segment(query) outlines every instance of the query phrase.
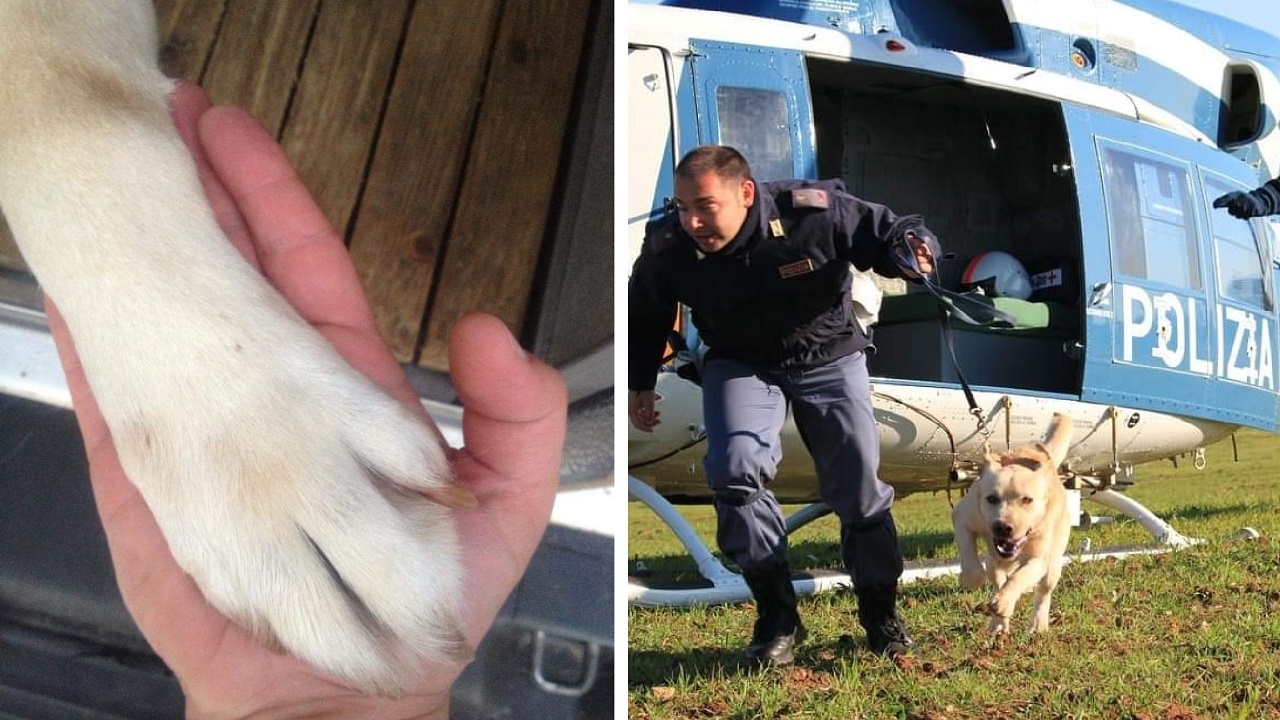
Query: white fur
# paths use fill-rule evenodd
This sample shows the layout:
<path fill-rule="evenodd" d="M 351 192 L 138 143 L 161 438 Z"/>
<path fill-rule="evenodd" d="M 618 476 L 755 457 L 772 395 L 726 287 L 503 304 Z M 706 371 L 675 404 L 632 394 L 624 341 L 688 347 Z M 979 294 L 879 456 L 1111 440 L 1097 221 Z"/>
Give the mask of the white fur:
<path fill-rule="evenodd" d="M 1071 525 L 1067 512 L 1066 492 L 1057 473 L 1071 444 L 1072 422 L 1068 416 L 1056 413 L 1046 442 L 1000 455 L 988 455 L 981 475 L 952 510 L 952 522 L 960 557 L 962 587 L 977 588 L 987 579 L 993 593 L 984 608 L 991 616 L 989 628 L 997 642 L 1007 636 L 1017 601 L 1024 593 L 1033 592 L 1032 634 L 1049 629 L 1051 596 L 1060 578 Z M 996 526 L 1009 530 L 1008 538 L 1022 540 L 1014 555 L 1006 557 L 997 553 Z M 987 547 L 985 566 L 978 552 L 977 541 L 981 536 Z M 1035 471 L 1023 463 L 1037 464 Z"/>
<path fill-rule="evenodd" d="M 215 223 L 188 153 L 172 125 L 165 100 L 172 85 L 155 67 L 155 31 L 150 4 L 139 0 L 3 0 L 0 4 L 0 204 L 32 270 L 64 316 L 124 467 L 152 510 L 178 563 L 194 578 L 210 602 L 241 625 L 366 691 L 395 693 L 413 678 L 421 659 L 465 658 L 467 649 L 457 626 L 461 573 L 452 515 L 411 491 L 441 488 L 451 481 L 447 461 L 426 425 L 346 364 L 233 249 Z"/>

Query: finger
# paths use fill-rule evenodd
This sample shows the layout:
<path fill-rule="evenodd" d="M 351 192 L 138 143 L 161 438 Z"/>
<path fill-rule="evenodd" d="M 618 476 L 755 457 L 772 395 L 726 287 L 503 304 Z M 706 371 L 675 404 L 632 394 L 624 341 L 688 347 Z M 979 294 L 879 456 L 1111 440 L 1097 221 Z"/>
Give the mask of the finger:
<path fill-rule="evenodd" d="M 256 268 L 259 264 L 245 222 L 236 207 L 234 202 L 212 168 L 198 136 L 198 126 L 201 116 L 210 109 L 212 103 L 202 89 L 190 83 L 180 82 L 170 97 L 171 112 L 178 132 L 193 157 L 201 184 L 219 226 L 239 252 Z"/>
<path fill-rule="evenodd" d="M 547 476 L 557 476 L 567 410 L 566 389 L 558 372 L 527 355 L 501 321 L 490 315 L 475 313 L 461 319 L 450 335 L 449 354 L 452 377 L 463 408 L 463 429 L 467 452 L 496 476 L 530 478 L 530 484 L 541 487 Z"/>
<path fill-rule="evenodd" d="M 318 328 L 348 362 L 411 409 L 427 417 L 407 379 L 378 331 L 360 282 L 341 239 L 335 234 L 275 140 L 254 118 L 239 108 L 215 108 L 204 114 L 197 129 L 213 170 L 226 189 L 232 206 L 243 216 L 243 236 L 251 244 L 267 279 L 305 320 Z"/>
<path fill-rule="evenodd" d="M 567 398 L 564 382 L 556 371 L 526 354 L 498 318 L 475 313 L 460 320 L 450 335 L 449 356 L 453 380 L 463 406 L 462 426 L 465 445 L 454 457 L 459 478 L 480 502 L 479 509 L 459 514 L 459 525 L 469 577 L 465 615 L 469 640 L 476 643 L 523 572 L 546 527 L 558 483 L 561 450 L 565 433 Z"/>
<path fill-rule="evenodd" d="M 196 128 L 200 116 L 211 107 L 211 101 L 201 88 L 190 83 L 180 82 L 169 97 L 170 110 L 176 129 L 191 153 L 198 166 L 203 170 L 208 170 L 207 160 L 199 143 Z"/>
<path fill-rule="evenodd" d="M 308 323 L 338 325 L 378 336 L 373 316 L 342 241 L 332 228 L 273 137 L 251 116 L 239 108 L 213 108 L 200 119 L 199 132 L 211 164 L 245 219 L 265 275 Z"/>

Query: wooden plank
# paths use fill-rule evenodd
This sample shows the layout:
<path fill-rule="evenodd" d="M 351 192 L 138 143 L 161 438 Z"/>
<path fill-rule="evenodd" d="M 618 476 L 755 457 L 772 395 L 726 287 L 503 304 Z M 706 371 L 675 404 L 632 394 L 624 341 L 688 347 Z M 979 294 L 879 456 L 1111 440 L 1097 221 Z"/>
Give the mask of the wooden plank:
<path fill-rule="evenodd" d="M 507 2 L 501 21 L 482 107 L 435 300 L 431 309 L 418 364 L 433 369 L 447 368 L 447 331 L 463 314 L 475 310 L 489 311 L 504 320 L 518 335 L 522 332 L 557 179 L 591 0 L 544 0 L 542 2 Z"/>
<path fill-rule="evenodd" d="M 256 0 L 229 0 L 206 72 L 201 83 L 216 104 L 229 104 L 247 108 L 278 138 L 288 104 L 291 99 L 317 8 L 317 0 L 291 0 L 275 2 Z"/>
<path fill-rule="evenodd" d="M 160 65 L 168 76 L 198 83 L 213 46 L 226 5 L 225 0 L 154 0 L 160 46 Z"/>
<path fill-rule="evenodd" d="M 346 233 L 369 159 L 407 15 L 408 0 L 383 0 L 366 5 L 352 1 L 322 4 L 295 97 L 285 123 L 282 144 L 304 182 L 338 233 Z"/>
<path fill-rule="evenodd" d="M 419 2 L 415 5 L 365 190 L 350 243 L 352 254 L 381 330 L 400 361 L 412 361 L 443 238 L 448 229 L 492 41 L 501 0 L 449 3 L 447 10 L 434 3 Z"/>

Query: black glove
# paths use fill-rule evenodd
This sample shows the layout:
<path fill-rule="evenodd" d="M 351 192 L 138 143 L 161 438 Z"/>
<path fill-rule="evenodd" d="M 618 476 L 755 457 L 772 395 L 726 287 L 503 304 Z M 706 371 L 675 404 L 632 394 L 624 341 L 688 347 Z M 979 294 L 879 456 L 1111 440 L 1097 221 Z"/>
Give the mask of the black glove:
<path fill-rule="evenodd" d="M 1235 191 L 1227 193 L 1214 200 L 1213 207 L 1218 208 L 1226 208 L 1229 214 L 1236 218 L 1243 219 L 1258 217 L 1280 213 L 1280 193 L 1268 184 L 1249 192 Z"/>

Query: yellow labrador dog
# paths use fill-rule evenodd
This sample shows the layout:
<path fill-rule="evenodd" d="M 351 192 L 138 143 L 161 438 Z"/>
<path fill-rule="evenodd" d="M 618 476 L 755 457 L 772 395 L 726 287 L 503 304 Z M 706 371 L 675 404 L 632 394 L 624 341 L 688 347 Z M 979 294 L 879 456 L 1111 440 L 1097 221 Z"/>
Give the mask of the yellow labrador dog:
<path fill-rule="evenodd" d="M 1046 442 L 1016 449 L 1004 455 L 989 454 L 979 479 L 972 484 L 952 511 L 953 527 L 960 554 L 962 586 L 976 589 L 987 579 L 995 591 L 986 608 L 991 615 L 990 629 L 997 639 L 1007 636 L 1017 600 L 1026 592 L 1033 592 L 1034 614 L 1030 630 L 1035 633 L 1049 628 L 1051 595 L 1059 579 L 1070 532 L 1066 493 L 1058 473 L 1070 445 L 1072 426 L 1069 416 L 1055 414 Z M 982 537 L 987 547 L 985 570 L 977 548 L 977 540 Z"/>
<path fill-rule="evenodd" d="M 206 201 L 192 160 L 171 121 L 166 99 L 174 84 L 157 69 L 156 27 L 150 3 L 143 0 L 3 0 L 0 4 L 0 206 L 40 284 L 65 316 L 93 392 L 112 433 L 122 464 L 153 512 L 175 557 L 213 605 L 262 640 L 286 650 L 368 692 L 396 693 L 424 660 L 461 659 L 470 653 L 458 627 L 462 569 L 450 511 L 423 496 L 455 500 L 447 458 L 433 429 L 353 369 L 237 254 L 220 230 Z"/>

